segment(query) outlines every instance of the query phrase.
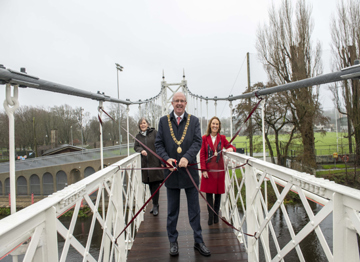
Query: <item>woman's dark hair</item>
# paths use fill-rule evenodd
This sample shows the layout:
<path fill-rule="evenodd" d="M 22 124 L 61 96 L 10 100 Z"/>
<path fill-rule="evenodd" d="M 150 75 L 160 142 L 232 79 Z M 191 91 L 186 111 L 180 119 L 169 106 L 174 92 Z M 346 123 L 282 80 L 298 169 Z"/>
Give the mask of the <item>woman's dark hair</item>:
<path fill-rule="evenodd" d="M 148 120 L 144 117 L 140 118 L 140 120 L 138 122 L 138 127 L 140 131 L 141 129 L 140 128 L 140 124 L 145 120 L 149 127 L 150 127 L 150 124 Z"/>
<path fill-rule="evenodd" d="M 221 122 L 219 118 L 215 116 L 213 117 L 212 117 L 208 123 L 208 124 L 207 128 L 206 133 L 207 136 L 211 134 L 211 124 L 214 119 L 218 120 L 219 122 L 219 128 L 218 132 L 220 135 L 221 127 Z"/>

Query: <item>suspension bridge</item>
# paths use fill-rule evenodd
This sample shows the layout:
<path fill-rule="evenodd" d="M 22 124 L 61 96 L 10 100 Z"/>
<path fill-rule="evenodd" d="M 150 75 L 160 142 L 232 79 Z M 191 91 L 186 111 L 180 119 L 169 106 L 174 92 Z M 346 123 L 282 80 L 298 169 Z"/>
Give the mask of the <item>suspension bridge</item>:
<path fill-rule="evenodd" d="M 206 102 L 206 119 L 208 119 L 208 103 L 213 101 L 216 113 L 217 100 L 229 101 L 230 111 L 234 100 L 263 96 L 284 91 L 360 77 L 360 64 L 336 72 L 275 87 L 258 90 L 251 93 L 223 98 L 210 98 L 194 94 L 190 91 L 184 76 L 180 83 L 171 84 L 162 79 L 160 92 L 157 96 L 141 101 L 134 102 L 110 97 L 100 93 L 94 93 L 48 81 L 27 74 L 24 69 L 19 72 L 0 66 L 0 84 L 5 86 L 5 96 L 4 107 L 9 119 L 9 169 L 11 204 L 11 215 L 0 220 L 0 260 L 17 261 L 71 261 L 71 249 L 75 250 L 82 261 L 171 260 L 168 251 L 168 244 L 165 232 L 165 214 L 166 198 L 161 194 L 159 219 L 151 219 L 148 210 L 139 213 L 134 221 L 118 239 L 119 234 L 127 224 L 141 208 L 149 197 L 149 192 L 141 181 L 141 159 L 138 153 L 129 155 L 129 144 L 127 148 L 127 157 L 104 168 L 104 153 L 102 133 L 102 125 L 99 123 L 100 135 L 100 170 L 26 208 L 16 212 L 16 182 L 14 113 L 19 106 L 18 95 L 20 86 L 55 92 L 97 100 L 99 104 L 99 117 L 103 118 L 102 111 L 104 103 L 117 103 L 127 106 L 127 131 L 129 124 L 129 106 L 144 104 L 149 114 L 155 113 L 158 106 L 162 110 L 152 118 L 152 123 L 155 127 L 158 119 L 169 112 L 171 97 L 176 91 L 181 91 L 186 95 L 188 103 L 187 112 L 202 117 L 202 102 Z M 246 261 L 287 261 L 288 255 L 293 253 L 299 261 L 306 261 L 305 248 L 307 238 L 310 234 L 314 234 L 319 244 L 318 252 L 322 253 L 323 261 L 360 261 L 359 255 L 358 238 L 360 231 L 360 191 L 258 159 L 237 153 L 223 153 L 229 168 L 225 177 L 226 190 L 221 203 L 221 216 L 238 230 L 232 230 L 222 223 L 215 227 L 208 227 L 202 222 L 206 242 L 212 253 L 211 258 L 203 258 L 209 261 L 233 260 Z M 291 190 L 298 194 L 305 212 L 301 227 L 295 229 L 288 206 L 283 201 Z M 186 228 L 187 221 L 179 221 L 181 240 L 179 261 L 202 261 L 191 248 L 193 243 L 188 243 L 187 234 L 192 231 Z M 79 239 L 73 228 L 82 221 L 78 216 L 81 207 L 85 202 L 92 212 L 90 226 L 85 239 Z M 282 241 L 284 236 L 276 230 L 275 219 L 281 213 L 283 217 L 282 221 L 287 229 L 288 240 Z M 326 236 L 322 225 L 331 216 L 330 237 Z M 69 224 L 65 225 L 62 218 L 68 210 L 74 211 Z M 271 205 L 268 200 L 268 187 L 275 193 L 276 199 Z M 311 209 L 311 202 L 315 202 L 320 207 L 316 210 Z M 202 202 L 202 218 L 206 217 L 206 209 Z M 101 235 L 95 235 L 95 227 L 101 227 Z M 64 240 L 61 246 L 59 238 Z"/>

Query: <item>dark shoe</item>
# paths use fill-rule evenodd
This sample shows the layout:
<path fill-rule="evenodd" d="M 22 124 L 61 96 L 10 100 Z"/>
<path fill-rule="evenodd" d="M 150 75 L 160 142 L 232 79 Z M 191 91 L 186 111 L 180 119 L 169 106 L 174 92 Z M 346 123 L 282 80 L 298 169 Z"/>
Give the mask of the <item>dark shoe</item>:
<path fill-rule="evenodd" d="M 159 213 L 159 205 L 155 205 L 154 207 L 153 205 L 153 216 L 157 216 Z"/>
<path fill-rule="evenodd" d="M 194 245 L 194 249 L 198 250 L 201 255 L 206 256 L 210 256 L 211 254 L 207 247 L 206 247 L 204 243 L 195 243 Z"/>
<path fill-rule="evenodd" d="M 179 254 L 178 249 L 178 244 L 177 242 L 174 242 L 170 243 L 170 253 L 168 253 L 172 256 L 177 256 Z"/>
<path fill-rule="evenodd" d="M 210 214 L 209 212 L 208 221 L 208 225 L 212 225 L 213 223 L 214 218 L 213 213 Z"/>
<path fill-rule="evenodd" d="M 216 225 L 219 221 L 219 217 L 216 215 L 214 215 L 214 222 Z"/>
<path fill-rule="evenodd" d="M 150 211 L 150 213 L 153 213 L 154 205 Z"/>

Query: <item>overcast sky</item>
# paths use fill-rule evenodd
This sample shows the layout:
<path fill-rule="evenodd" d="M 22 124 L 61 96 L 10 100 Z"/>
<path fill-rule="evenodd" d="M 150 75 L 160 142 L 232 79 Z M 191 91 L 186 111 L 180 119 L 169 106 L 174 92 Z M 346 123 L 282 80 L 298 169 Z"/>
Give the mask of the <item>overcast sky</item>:
<path fill-rule="evenodd" d="M 117 80 L 115 63 L 122 65 L 125 69 L 120 74 L 120 98 L 135 101 L 152 97 L 159 93 L 163 69 L 167 83 L 174 83 L 182 81 L 182 70 L 184 69 L 189 88 L 193 93 L 210 97 L 226 97 L 231 94 L 238 95 L 245 91 L 247 85 L 246 74 L 246 53 L 250 51 L 251 61 L 251 84 L 267 80 L 261 65 L 258 61 L 255 48 L 257 28 L 268 20 L 268 9 L 273 1 L 263 0 L 248 1 L 232 0 L 215 1 L 211 0 L 120 0 L 116 1 L 70 0 L 53 1 L 47 0 L 0 0 L 0 22 L 1 26 L 0 61 L 5 67 L 15 70 L 25 67 L 28 73 L 43 79 L 96 93 L 99 90 L 112 97 L 117 97 Z M 19 90 L 19 106 L 26 105 L 49 107 L 55 105 L 68 104 L 74 107 L 82 107 L 93 116 L 97 114 L 97 101 L 28 88 Z M 307 0 L 313 7 L 313 19 L 315 24 L 313 40 L 322 42 L 324 57 L 325 72 L 330 72 L 325 65 L 330 63 L 330 18 L 336 11 L 337 0 Z M 326 86 L 322 86 L 320 90 L 325 109 L 332 107 L 331 96 Z M 221 103 L 218 108 L 218 116 L 229 116 L 229 106 Z M 5 100 L 5 86 L 1 85 L 0 99 Z M 130 111 L 133 115 L 137 110 L 137 106 L 131 106 Z M 279 4 L 281 0 L 275 0 L 275 5 Z"/>

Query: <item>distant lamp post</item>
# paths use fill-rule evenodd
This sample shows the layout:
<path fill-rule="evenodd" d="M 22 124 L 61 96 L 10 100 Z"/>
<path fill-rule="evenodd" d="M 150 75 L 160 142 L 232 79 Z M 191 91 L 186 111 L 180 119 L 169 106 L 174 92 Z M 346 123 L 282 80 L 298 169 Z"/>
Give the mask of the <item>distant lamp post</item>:
<path fill-rule="evenodd" d="M 72 126 L 70 126 L 71 132 L 71 145 L 73 145 L 73 139 Z"/>
<path fill-rule="evenodd" d="M 82 146 L 81 151 L 83 154 L 83 146 L 84 148 L 83 141 L 83 126 L 82 128 L 83 122 L 83 112 L 84 108 L 80 107 L 80 117 L 79 121 L 80 120 L 81 136 L 81 140 Z"/>
<path fill-rule="evenodd" d="M 119 122 L 119 147 L 120 153 L 119 153 L 121 156 L 121 144 L 122 140 L 121 133 L 121 116 L 120 103 L 118 104 Z M 117 63 L 115 63 L 117 71 L 117 85 L 118 99 L 120 99 L 119 84 L 119 72 L 122 72 L 124 68 L 120 65 Z"/>

